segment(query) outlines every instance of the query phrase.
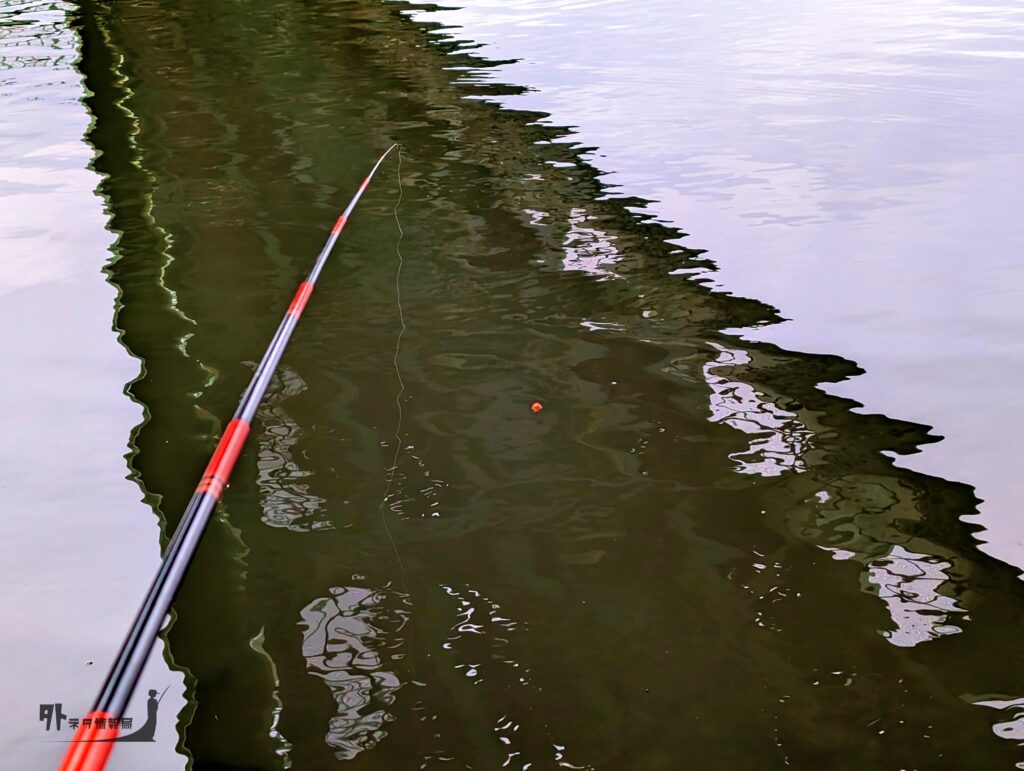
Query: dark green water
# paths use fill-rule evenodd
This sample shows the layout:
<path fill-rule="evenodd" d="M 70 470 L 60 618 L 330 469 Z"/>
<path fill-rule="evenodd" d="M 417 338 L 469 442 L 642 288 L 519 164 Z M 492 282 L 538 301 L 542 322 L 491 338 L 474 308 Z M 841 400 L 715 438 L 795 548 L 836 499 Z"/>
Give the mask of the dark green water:
<path fill-rule="evenodd" d="M 853 362 L 739 342 L 721 330 L 775 322 L 773 308 L 715 292 L 685 274 L 714 260 L 677 232 L 634 213 L 639 201 L 614 198 L 559 130 L 472 97 L 509 92 L 515 86 L 467 85 L 463 68 L 486 69 L 487 62 L 432 39 L 394 3 L 164 3 L 83 4 L 73 18 L 94 125 L 89 134 L 117 242 L 109 277 L 122 294 L 114 323 L 145 370 L 129 389 L 147 415 L 132 437 L 131 469 L 169 534 L 281 314 L 338 212 L 380 151 L 394 140 L 404 144 L 400 165 L 389 160 L 365 198 L 314 296 L 176 606 L 168 641 L 174 665 L 186 672 L 189 706 L 179 718 L 180 748 L 198 769 L 593 768 L 597 769 L 1010 768 L 1022 755 L 992 727 L 1009 717 L 976 702 L 1018 699 L 1024 690 L 1018 647 L 1024 628 L 1024 602 L 1016 572 L 980 553 L 962 518 L 977 505 L 970 487 L 897 468 L 886 454 L 909 454 L 932 438 L 924 427 L 851 411 L 856 405 L 817 388 L 858 373 Z"/>

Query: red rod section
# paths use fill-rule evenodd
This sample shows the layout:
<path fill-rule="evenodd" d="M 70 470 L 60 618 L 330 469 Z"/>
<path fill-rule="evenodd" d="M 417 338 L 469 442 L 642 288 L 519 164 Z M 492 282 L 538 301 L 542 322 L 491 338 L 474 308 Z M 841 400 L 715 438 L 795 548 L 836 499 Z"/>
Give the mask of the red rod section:
<path fill-rule="evenodd" d="M 106 727 L 108 723 L 114 716 L 106 712 L 94 711 L 84 717 L 73 738 L 71 745 L 58 771 L 102 771 L 114 746 L 113 740 L 118 736 L 119 729 Z"/>
<path fill-rule="evenodd" d="M 288 314 L 297 317 L 299 317 L 304 309 L 313 290 L 313 284 L 307 281 L 303 281 L 296 293 L 292 302 L 287 311 Z"/>
<path fill-rule="evenodd" d="M 196 494 L 209 493 L 219 500 L 247 437 L 250 427 L 248 423 L 238 418 L 234 418 L 229 424 L 216 449 L 196 490 Z"/>

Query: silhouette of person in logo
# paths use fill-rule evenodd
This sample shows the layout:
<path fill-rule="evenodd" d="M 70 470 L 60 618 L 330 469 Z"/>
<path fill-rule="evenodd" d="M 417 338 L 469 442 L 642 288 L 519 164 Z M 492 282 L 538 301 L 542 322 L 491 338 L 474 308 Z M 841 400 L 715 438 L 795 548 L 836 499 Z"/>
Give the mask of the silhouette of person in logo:
<path fill-rule="evenodd" d="M 138 730 L 120 737 L 106 738 L 73 738 L 72 742 L 104 743 L 121 742 L 153 742 L 155 734 L 158 706 L 167 689 L 166 687 L 163 692 L 158 695 L 156 690 L 150 690 L 147 702 L 147 720 Z M 93 714 L 105 715 L 103 712 Z"/>
<path fill-rule="evenodd" d="M 121 742 L 150 742 L 154 741 L 158 707 L 159 703 L 167 689 L 157 697 L 157 690 L 150 690 L 147 702 L 147 717 L 146 721 L 138 730 L 114 740 Z"/>

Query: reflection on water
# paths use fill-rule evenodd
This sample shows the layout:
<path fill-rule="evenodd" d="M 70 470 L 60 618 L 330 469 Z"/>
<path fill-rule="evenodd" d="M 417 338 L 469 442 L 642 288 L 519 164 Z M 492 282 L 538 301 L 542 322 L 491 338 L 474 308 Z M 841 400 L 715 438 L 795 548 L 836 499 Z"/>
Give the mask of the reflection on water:
<path fill-rule="evenodd" d="M 621 259 L 614 245 L 614 237 L 598 229 L 585 225 L 590 220 L 584 208 L 575 208 L 569 211 L 569 229 L 565 236 L 563 246 L 565 253 L 563 268 L 568 271 L 581 271 L 597 277 L 617 277 L 614 267 Z M 534 224 L 542 224 L 542 219 L 534 219 Z M 527 211 L 532 217 L 535 212 Z"/>
<path fill-rule="evenodd" d="M 1024 747 L 1024 698 L 1004 699 L 996 699 L 986 698 L 973 701 L 974 704 L 999 710 L 1001 714 L 998 722 L 993 726 L 993 730 L 996 735 L 1003 739 L 1015 742 L 1020 746 Z M 1015 768 L 1024 768 L 1024 762 L 1015 764 Z"/>
<path fill-rule="evenodd" d="M 750 384 L 730 380 L 716 370 L 736 365 L 750 364 L 750 357 L 742 351 L 730 349 L 714 344 L 714 348 L 719 351 L 718 357 L 704 366 L 704 377 L 712 392 L 710 404 L 712 422 L 723 422 L 747 434 L 755 436 L 747 450 L 730 456 L 737 464 L 739 473 L 755 474 L 766 477 L 778 476 L 786 471 L 800 472 L 806 470 L 802 456 L 809 447 L 811 432 L 792 414 L 765 400 Z"/>
<path fill-rule="evenodd" d="M 189 672 L 191 708 L 178 730 L 196 768 L 298 768 L 846 768 L 1007 767 L 1020 760 L 1018 747 L 992 738 L 992 718 L 969 694 L 1024 694 L 1017 644 L 1024 626 L 1017 574 L 982 554 L 961 518 L 978 505 L 970 487 L 897 467 L 892 460 L 937 439 L 925 426 L 856 410 L 859 405 L 821 390 L 862 372 L 849 360 L 739 340 L 724 330 L 774 325 L 780 315 L 761 302 L 713 291 L 714 255 L 643 212 L 645 201 L 617 196 L 563 129 L 490 101 L 518 90 L 487 76 L 495 66 L 398 6 L 364 0 L 314 7 L 286 0 L 245 7 L 216 0 L 195 8 L 152 0 L 126 0 L 115 5 L 84 5 L 79 24 L 97 119 L 94 136 L 121 238 L 112 277 L 122 291 L 124 340 L 146 367 L 130 391 L 149 410 L 132 461 L 154 507 L 171 526 L 252 368 L 329 225 L 381 146 L 403 141 L 402 310 L 408 327 L 398 361 L 405 389 L 397 468 L 384 507 L 380 496 L 395 455 L 395 200 L 386 174 L 368 191 L 312 301 L 183 592 L 168 637 L 175 661 Z M 134 137 L 140 156 L 125 163 L 125 137 Z"/>
<path fill-rule="evenodd" d="M 350 760 L 361 752 L 372 749 L 388 735 L 384 725 L 395 718 L 388 711 L 401 684 L 397 675 L 386 668 L 389 661 L 401 658 L 400 650 L 405 642 L 398 636 L 409 617 L 404 610 L 388 610 L 382 606 L 386 595 L 364 588 L 350 586 L 332 588 L 329 596 L 314 600 L 301 611 L 303 630 L 302 655 L 306 658 L 310 671 L 327 683 L 338 706 L 338 715 L 331 718 L 325 741 L 334 749 L 339 759 Z"/>
<path fill-rule="evenodd" d="M 942 593 L 954 590 L 951 576 L 946 571 L 953 566 L 932 555 L 913 553 L 896 544 L 889 553 L 868 563 L 863 578 L 866 592 L 877 596 L 884 601 L 896 629 L 882 631 L 882 635 L 892 644 L 901 647 L 912 647 L 944 635 L 957 634 L 963 630 L 952 621 L 958 617 L 952 614 L 966 614 L 965 610 L 958 606 L 956 599 Z M 856 553 L 837 548 L 822 547 L 832 552 L 835 559 L 843 560 L 857 557 Z M 969 620 L 969 616 L 963 615 L 962 620 Z"/>
<path fill-rule="evenodd" d="M 50 222 L 39 202 L 45 201 L 50 211 L 57 209 L 67 216 L 74 211 L 73 193 L 92 180 L 84 177 L 85 156 L 77 142 L 83 117 L 74 104 L 78 89 L 73 66 L 77 53 L 73 34 L 67 29 L 66 6 L 1 0 L 0 5 L 0 128 L 4 139 L 0 149 L 0 196 L 3 200 L 4 258 L 0 263 L 0 293 L 7 294 L 15 290 L 43 284 L 77 272 L 74 259 L 52 247 Z M 69 223 L 69 242 L 81 233 L 83 222 Z M 33 127 L 47 119 L 52 122 L 49 131 L 39 132 Z M 43 100 L 49 95 L 52 105 Z"/>
<path fill-rule="evenodd" d="M 877 588 L 878 596 L 884 601 L 897 628 L 883 634 L 893 645 L 910 647 L 942 635 L 955 634 L 963 630 L 952 622 L 954 615 L 966 613 L 958 606 L 955 599 L 939 593 L 951 579 L 947 571 L 953 565 L 930 555 L 914 553 L 895 545 L 888 555 L 869 564 L 867 580 Z"/>
<path fill-rule="evenodd" d="M 280 722 L 283 706 L 280 694 L 280 678 L 273 657 L 268 654 L 264 646 L 265 640 L 265 630 L 261 629 L 257 635 L 250 641 L 250 647 L 262 656 L 267 664 L 272 676 L 273 686 L 269 695 L 272 703 L 270 724 L 268 728 L 268 735 L 278 744 L 277 753 L 282 758 L 282 768 L 291 768 L 291 760 L 290 755 L 291 743 L 280 733 Z"/>
<path fill-rule="evenodd" d="M 466 678 L 474 686 L 488 684 L 489 688 L 507 692 L 509 688 L 522 689 L 528 702 L 531 698 L 543 698 L 536 683 L 532 681 L 530 670 L 514 657 L 510 651 L 518 635 L 528 633 L 527 625 L 506 616 L 500 604 L 470 586 L 459 588 L 444 585 L 440 588 L 457 603 L 455 624 L 440 647 L 453 659 L 452 669 Z M 525 770 L 535 767 L 552 767 L 576 769 L 592 769 L 590 765 L 574 765 L 568 758 L 570 754 L 564 745 L 558 743 L 558 736 L 548 735 L 549 745 L 534 745 L 519 734 L 529 717 L 509 710 L 494 719 L 493 738 L 497 743 L 495 758 L 500 759 L 500 767 Z M 435 755 L 426 760 L 455 759 L 461 754 L 456 746 Z"/>
<path fill-rule="evenodd" d="M 305 390 L 305 384 L 299 375 L 286 366 L 282 366 L 258 411 L 258 418 L 264 428 L 264 436 L 260 439 L 257 463 L 258 474 L 257 481 L 262 499 L 263 521 L 270 526 L 287 528 L 301 533 L 333 525 L 320 515 L 326 500 L 309 492 L 309 486 L 304 480 L 312 474 L 300 466 L 292 453 L 292 447 L 298 442 L 302 430 L 289 415 L 283 403 Z"/>
<path fill-rule="evenodd" d="M 458 604 L 458 619 L 450 635 L 441 646 L 448 651 L 455 651 L 457 646 L 465 659 L 467 648 L 474 648 L 474 642 L 478 642 L 486 648 L 477 652 L 474 661 L 455 664 L 454 669 L 463 673 L 473 684 L 478 685 L 484 681 L 484 668 L 489 669 L 492 664 L 505 665 L 519 671 L 513 675 L 521 685 L 528 685 L 529 669 L 520 669 L 520 664 L 503 652 L 509 641 L 509 637 L 515 634 L 519 625 L 511 619 L 501 616 L 501 606 L 469 587 L 462 593 L 452 587 L 443 586 L 445 593 L 454 598 Z M 478 640 L 466 635 L 478 635 Z"/>

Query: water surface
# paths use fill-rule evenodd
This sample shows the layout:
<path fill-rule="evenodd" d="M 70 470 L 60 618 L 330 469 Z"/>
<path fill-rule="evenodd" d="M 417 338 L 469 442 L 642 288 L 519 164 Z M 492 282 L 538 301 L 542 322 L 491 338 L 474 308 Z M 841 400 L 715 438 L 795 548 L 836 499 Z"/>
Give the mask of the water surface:
<path fill-rule="evenodd" d="M 1024 159 L 1018 137 L 1024 101 L 1016 85 L 1024 76 L 1024 6 L 1011 0 L 969 4 L 943 0 L 914 0 L 896 5 L 869 0 L 695 3 L 664 0 L 624 3 L 613 0 L 475 0 L 414 15 L 447 25 L 435 34 L 483 43 L 486 55 L 511 61 L 486 78 L 529 86 L 528 91 L 497 97 L 506 106 L 546 112 L 550 124 L 574 126 L 573 139 L 595 149 L 586 155 L 622 193 L 648 198 L 647 210 L 691 234 L 691 240 L 712 254 L 720 271 L 709 278 L 723 290 L 769 302 L 789 321 L 744 333 L 791 349 L 839 354 L 858 362 L 864 375 L 826 389 L 861 401 L 866 409 L 932 425 L 946 439 L 906 461 L 912 468 L 973 484 L 983 500 L 977 518 L 985 551 L 1024 569 L 1024 537 L 1019 514 L 1024 485 L 1006 438 L 1024 432 L 1024 398 L 1018 385 L 1024 378 L 1024 270 L 1018 257 L 1024 245 L 1019 216 Z"/>
<path fill-rule="evenodd" d="M 82 102 L 83 82 L 76 67 L 81 41 L 69 24 L 69 3 L 0 2 L 0 326 L 0 419 L 3 441 L 0 445 L 0 594 L 0 706 L 6 718 L 0 727 L 4 769 L 55 768 L 62 746 L 54 741 L 70 739 L 68 724 L 48 732 L 39 720 L 41 704 L 60 703 L 68 718 L 85 715 L 159 557 L 158 522 L 128 472 L 132 428 L 141 421 L 144 408 L 124 394 L 125 384 L 137 375 L 140 364 L 119 344 L 111 320 L 118 293 L 104 274 L 115 254 L 102 199 L 95 193 L 101 177 L 90 167 L 96 150 L 85 141 L 91 118 Z M 167 718 L 156 747 L 140 747 L 111 764 L 112 769 L 181 769 L 171 718 Z M 168 691 L 164 705 L 171 713 L 183 707 L 181 674 L 168 670 L 160 643 L 143 681 Z M 127 713 L 138 717 L 145 712 L 133 703 Z"/>
<path fill-rule="evenodd" d="M 174 610 L 168 656 L 185 677 L 187 705 L 178 715 L 179 749 L 195 769 L 444 768 L 1011 768 L 1019 762 L 1024 674 L 1017 652 L 1024 616 L 1017 571 L 980 551 L 968 516 L 979 499 L 958 477 L 938 478 L 893 463 L 937 438 L 922 423 L 857 411 L 857 403 L 819 388 L 863 372 L 852 359 L 739 337 L 729 329 L 769 328 L 782 318 L 770 304 L 717 291 L 717 250 L 650 212 L 657 190 L 615 190 L 559 119 L 502 105 L 524 89 L 479 53 L 401 5 L 358 0 L 316 7 L 294 2 L 181 4 L 128 0 L 110 5 L 84 3 L 72 19 L 93 123 L 88 132 L 115 242 L 108 275 L 119 293 L 114 322 L 143 370 L 122 380 L 145 411 L 131 435 L 130 468 L 144 499 L 169 534 L 284 308 L 335 217 L 378 153 L 393 140 L 405 146 L 372 185 L 317 288 Z M 703 188 L 729 191 L 713 173 Z"/>

